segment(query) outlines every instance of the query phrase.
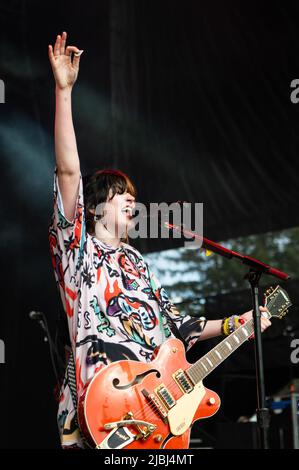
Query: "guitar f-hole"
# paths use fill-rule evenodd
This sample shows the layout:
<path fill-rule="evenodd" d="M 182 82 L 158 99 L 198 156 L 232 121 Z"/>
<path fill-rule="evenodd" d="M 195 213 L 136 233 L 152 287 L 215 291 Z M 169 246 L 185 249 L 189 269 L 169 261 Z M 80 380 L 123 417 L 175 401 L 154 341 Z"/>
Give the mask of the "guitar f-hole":
<path fill-rule="evenodd" d="M 118 378 L 114 378 L 112 383 L 115 388 L 119 390 L 124 390 L 129 388 L 135 385 L 135 384 L 139 384 L 146 376 L 153 373 L 157 375 L 155 376 L 160 379 L 161 375 L 159 371 L 155 369 L 151 369 L 141 374 L 136 375 L 134 379 L 130 382 L 127 384 L 120 385 L 120 381 Z"/>

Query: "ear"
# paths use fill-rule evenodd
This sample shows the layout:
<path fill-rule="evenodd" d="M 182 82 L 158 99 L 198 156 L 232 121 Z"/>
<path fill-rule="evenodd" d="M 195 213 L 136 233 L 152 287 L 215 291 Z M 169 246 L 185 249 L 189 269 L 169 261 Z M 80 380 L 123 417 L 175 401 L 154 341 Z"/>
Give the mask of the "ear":
<path fill-rule="evenodd" d="M 113 195 L 113 192 L 111 188 L 110 188 L 108 192 L 107 202 L 112 200 L 117 193 Z"/>

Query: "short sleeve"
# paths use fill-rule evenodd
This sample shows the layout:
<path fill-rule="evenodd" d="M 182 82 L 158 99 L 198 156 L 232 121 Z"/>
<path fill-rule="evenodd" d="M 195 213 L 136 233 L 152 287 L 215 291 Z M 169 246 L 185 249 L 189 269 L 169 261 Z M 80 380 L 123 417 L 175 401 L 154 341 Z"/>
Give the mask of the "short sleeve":
<path fill-rule="evenodd" d="M 50 252 L 56 280 L 59 286 L 64 307 L 68 315 L 72 317 L 73 305 L 77 297 L 77 292 L 79 283 L 78 274 L 84 251 L 85 239 L 85 223 L 82 178 L 80 174 L 80 181 L 78 187 L 78 192 L 73 220 L 71 222 L 65 217 L 62 198 L 60 193 L 57 173 L 55 170 L 54 181 L 54 203 L 52 219 L 49 231 Z"/>
<path fill-rule="evenodd" d="M 166 291 L 159 281 L 154 273 L 150 269 L 147 264 L 150 282 L 153 290 L 155 294 L 160 300 L 163 310 L 165 309 L 171 319 L 175 324 L 178 329 L 180 334 L 187 344 L 188 351 L 195 343 L 200 337 L 205 327 L 206 323 L 206 319 L 203 317 L 198 318 L 189 316 L 185 314 L 181 314 L 175 306 L 170 300 Z"/>

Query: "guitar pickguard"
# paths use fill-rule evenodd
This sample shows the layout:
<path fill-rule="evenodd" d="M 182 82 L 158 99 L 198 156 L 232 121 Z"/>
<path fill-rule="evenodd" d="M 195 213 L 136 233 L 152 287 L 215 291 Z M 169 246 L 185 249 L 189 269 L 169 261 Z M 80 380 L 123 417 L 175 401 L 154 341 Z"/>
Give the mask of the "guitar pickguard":
<path fill-rule="evenodd" d="M 168 415 L 169 426 L 172 434 L 176 436 L 181 435 L 188 430 L 192 423 L 193 419 L 198 407 L 200 404 L 206 393 L 206 390 L 201 381 L 199 384 L 195 385 L 193 390 L 188 394 L 183 395 L 182 397 L 177 400 L 176 404 L 173 408 L 169 410 Z"/>

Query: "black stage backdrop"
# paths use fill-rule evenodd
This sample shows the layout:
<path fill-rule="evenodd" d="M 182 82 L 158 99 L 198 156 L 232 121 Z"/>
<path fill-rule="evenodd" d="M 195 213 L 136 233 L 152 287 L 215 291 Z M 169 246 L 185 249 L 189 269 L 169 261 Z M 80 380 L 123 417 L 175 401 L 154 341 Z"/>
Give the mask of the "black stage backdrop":
<path fill-rule="evenodd" d="M 128 173 L 137 184 L 140 202 L 153 202 L 185 200 L 204 203 L 204 236 L 218 240 L 291 227 L 299 224 L 298 197 L 299 193 L 297 164 L 299 107 L 291 103 L 291 81 L 299 77 L 299 4 L 295 1 L 176 1 L 114 0 L 49 2 L 16 0 L 0 3 L 0 78 L 5 82 L 5 103 L 0 105 L 1 171 L 1 292 L 2 308 L 0 337 L 5 342 L 6 364 L 1 365 L 1 447 L 50 448 L 58 446 L 55 417 L 56 409 L 52 391 L 55 381 L 47 347 L 37 325 L 27 318 L 30 310 L 42 310 L 47 316 L 51 330 L 54 331 L 60 304 L 54 281 L 48 248 L 47 229 L 51 214 L 54 149 L 53 143 L 54 89 L 52 74 L 47 56 L 47 47 L 63 29 L 69 33 L 69 43 L 84 49 L 79 78 L 73 93 L 74 119 L 83 174 L 104 167 L 117 167 Z M 173 248 L 175 242 L 142 240 L 136 245 L 144 252 Z"/>

